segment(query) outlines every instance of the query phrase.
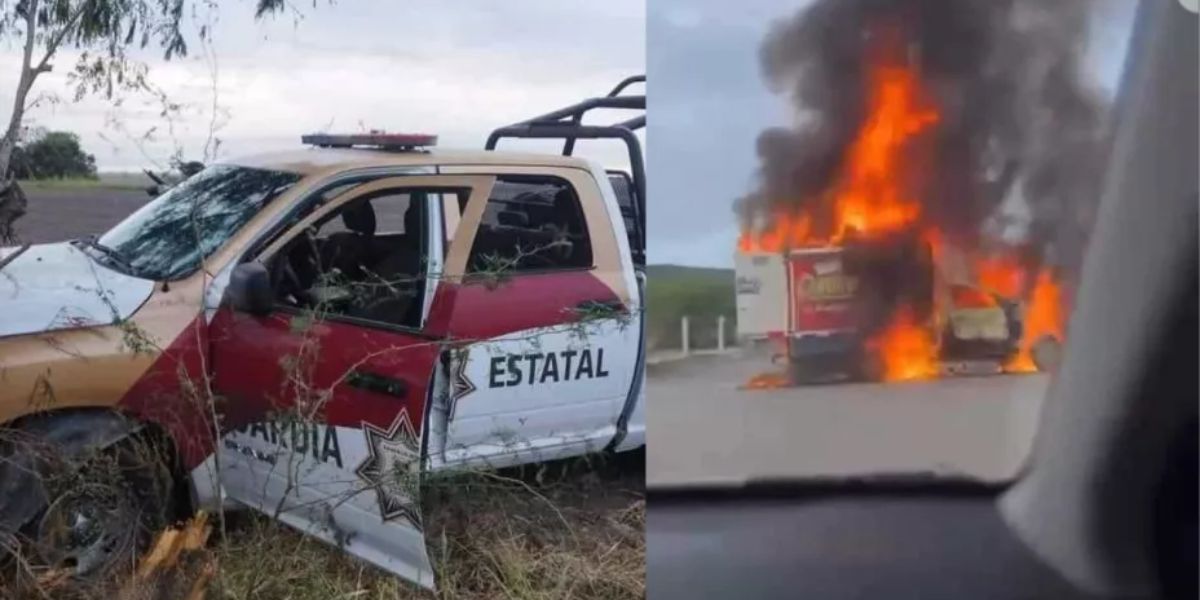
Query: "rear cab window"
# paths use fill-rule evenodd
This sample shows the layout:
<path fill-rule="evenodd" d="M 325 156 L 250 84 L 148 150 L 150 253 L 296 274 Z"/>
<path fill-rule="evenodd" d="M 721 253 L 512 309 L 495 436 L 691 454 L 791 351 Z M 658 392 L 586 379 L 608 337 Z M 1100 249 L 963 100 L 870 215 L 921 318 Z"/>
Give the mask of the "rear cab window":
<path fill-rule="evenodd" d="M 568 181 L 548 176 L 499 176 L 494 184 L 473 242 L 467 267 L 467 274 L 506 271 L 524 272 L 581 269 L 589 269 L 594 265 L 591 238 L 578 193 Z"/>

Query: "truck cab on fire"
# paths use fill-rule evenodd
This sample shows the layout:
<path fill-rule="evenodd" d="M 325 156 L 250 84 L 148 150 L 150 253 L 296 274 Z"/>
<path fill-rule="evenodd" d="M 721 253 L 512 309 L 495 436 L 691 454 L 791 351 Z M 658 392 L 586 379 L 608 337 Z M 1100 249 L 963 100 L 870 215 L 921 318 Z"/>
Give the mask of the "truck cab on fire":
<path fill-rule="evenodd" d="M 795 383 L 845 378 L 869 381 L 934 377 L 940 375 L 1052 369 L 1061 340 L 1049 335 L 1027 340 L 1023 303 L 979 285 L 955 259 L 965 259 L 946 246 L 936 255 L 926 243 L 885 245 L 874 242 L 875 246 L 831 245 L 775 251 L 739 251 L 736 255 L 738 330 L 743 338 L 769 340 L 775 355 L 787 363 L 789 380 Z"/>
<path fill-rule="evenodd" d="M 139 494 L 149 478 L 156 489 L 179 488 L 196 509 L 228 502 L 259 510 L 425 587 L 434 587 L 418 499 L 422 474 L 449 469 L 510 466 L 603 451 L 628 451 L 644 446 L 644 171 L 636 131 L 645 125 L 645 115 L 609 126 L 582 125 L 583 114 L 597 108 L 645 110 L 645 96 L 622 93 L 645 77 L 634 77 L 599 97 L 493 132 L 484 151 L 455 152 L 438 149 L 434 136 L 383 133 L 304 136 L 308 149 L 223 161 L 185 179 L 98 238 L 0 250 L 0 455 L 0 531 L 56 546 L 42 527 L 49 513 L 68 524 L 99 509 L 83 497 L 63 495 L 33 475 L 44 463 L 32 448 L 45 448 L 73 464 L 147 440 L 167 450 L 166 473 L 150 469 L 118 483 L 123 499 L 158 520 L 112 519 L 92 534 L 61 540 L 50 556 L 86 576 L 111 565 L 103 549 L 167 518 L 172 494 Z M 572 155 L 576 139 L 619 138 L 629 149 L 632 174 L 609 171 Z M 504 138 L 556 138 L 564 141 L 563 155 L 498 152 L 494 147 Z"/>

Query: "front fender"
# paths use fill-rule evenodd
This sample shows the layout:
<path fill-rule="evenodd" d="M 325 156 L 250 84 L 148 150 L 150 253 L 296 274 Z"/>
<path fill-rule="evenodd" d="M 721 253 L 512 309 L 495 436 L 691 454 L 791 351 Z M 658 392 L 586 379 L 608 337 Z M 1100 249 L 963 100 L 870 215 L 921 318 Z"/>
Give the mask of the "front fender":
<path fill-rule="evenodd" d="M 34 414 L 0 427 L 0 532 L 14 533 L 35 517 L 48 498 L 36 471 L 38 448 L 60 453 L 57 457 L 69 460 L 81 458 L 91 452 L 104 449 L 142 430 L 145 425 L 119 413 L 105 410 L 74 410 Z"/>

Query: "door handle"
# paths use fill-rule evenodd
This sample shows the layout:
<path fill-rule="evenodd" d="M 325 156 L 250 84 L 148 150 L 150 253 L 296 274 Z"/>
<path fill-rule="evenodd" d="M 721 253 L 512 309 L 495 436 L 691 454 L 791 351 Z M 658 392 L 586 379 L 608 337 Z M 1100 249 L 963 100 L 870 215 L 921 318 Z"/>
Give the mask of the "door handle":
<path fill-rule="evenodd" d="M 373 373 L 358 371 L 354 371 L 347 377 L 347 385 L 368 391 L 389 395 L 400 398 L 404 398 L 408 390 L 408 384 L 403 380 L 388 377 Z"/>

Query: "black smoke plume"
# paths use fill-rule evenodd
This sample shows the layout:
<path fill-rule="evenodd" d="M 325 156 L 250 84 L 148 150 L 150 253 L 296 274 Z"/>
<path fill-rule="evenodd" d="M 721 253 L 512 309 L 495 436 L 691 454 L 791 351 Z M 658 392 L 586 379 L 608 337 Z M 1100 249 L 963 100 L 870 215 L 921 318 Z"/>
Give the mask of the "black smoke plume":
<path fill-rule="evenodd" d="M 881 40 L 898 33 L 903 44 L 887 50 L 914 69 L 940 115 L 940 121 L 917 137 L 913 151 L 921 155 L 916 176 L 905 179 L 906 190 L 922 203 L 922 226 L 934 225 L 955 244 L 969 248 L 984 244 L 985 225 L 1006 197 L 1015 192 L 1023 196 L 1032 218 L 1026 256 L 1030 269 L 1050 260 L 1071 269 L 1080 258 L 1097 192 L 1098 169 L 1103 159 L 1102 102 L 1084 77 L 1081 60 L 1087 37 L 1088 3 L 1076 0 L 820 0 L 797 14 L 772 26 L 760 49 L 761 68 L 770 90 L 789 96 L 795 109 L 796 125 L 764 131 L 757 142 L 761 165 L 758 188 L 737 202 L 736 209 L 744 228 L 754 229 L 780 211 L 822 214 L 826 194 L 845 162 L 848 147 L 863 124 L 867 97 L 866 72 Z"/>

